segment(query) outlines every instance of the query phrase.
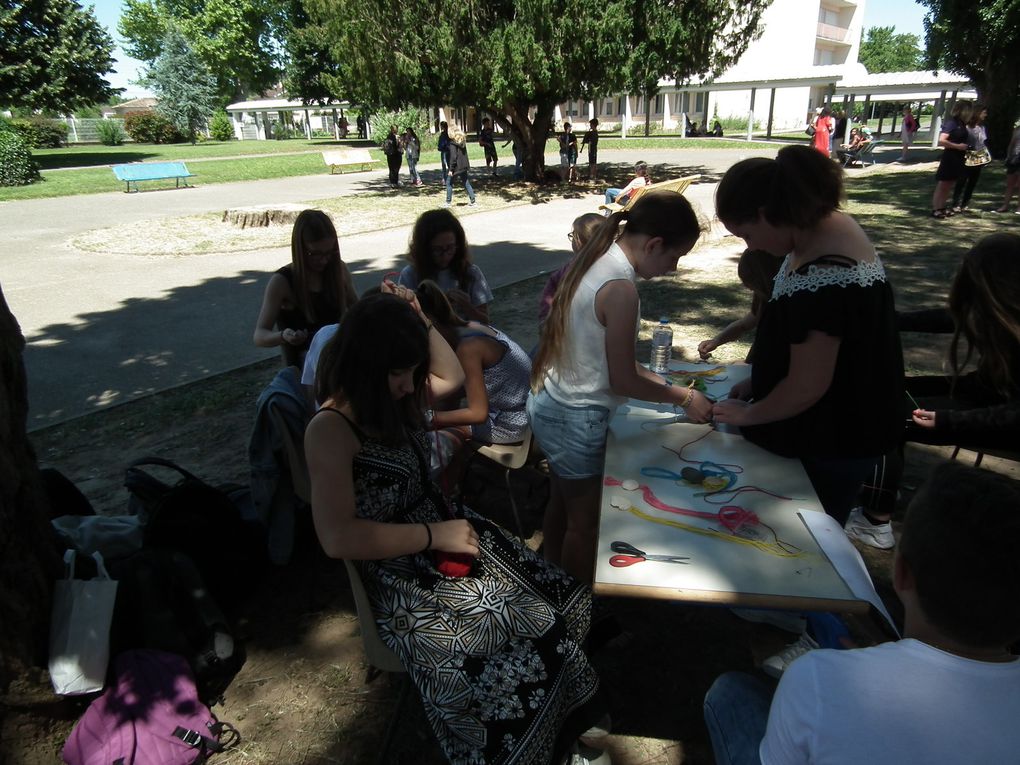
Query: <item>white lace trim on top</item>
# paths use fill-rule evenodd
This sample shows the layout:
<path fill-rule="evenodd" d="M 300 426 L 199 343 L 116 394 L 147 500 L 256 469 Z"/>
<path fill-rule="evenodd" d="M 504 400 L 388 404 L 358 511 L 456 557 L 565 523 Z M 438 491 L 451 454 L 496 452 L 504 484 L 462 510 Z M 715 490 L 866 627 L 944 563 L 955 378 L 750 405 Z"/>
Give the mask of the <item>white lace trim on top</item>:
<path fill-rule="evenodd" d="M 789 268 L 790 255 L 786 255 L 775 281 L 771 300 L 786 296 L 790 296 L 799 291 L 806 290 L 814 292 L 823 287 L 831 286 L 846 287 L 852 285 L 868 287 L 877 282 L 886 282 L 886 274 L 880 258 L 876 257 L 873 262 L 858 262 L 854 267 L 846 267 L 826 265 L 818 266 L 809 264 L 806 274 L 790 273 Z"/>

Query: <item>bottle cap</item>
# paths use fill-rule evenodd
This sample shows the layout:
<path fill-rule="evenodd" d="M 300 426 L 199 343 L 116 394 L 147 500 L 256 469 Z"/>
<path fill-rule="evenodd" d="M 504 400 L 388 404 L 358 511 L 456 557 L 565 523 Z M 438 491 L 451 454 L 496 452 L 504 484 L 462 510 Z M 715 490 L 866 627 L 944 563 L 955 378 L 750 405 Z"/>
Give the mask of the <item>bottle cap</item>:
<path fill-rule="evenodd" d="M 661 317 L 659 321 L 660 324 L 663 325 L 669 324 L 669 320 L 668 317 Z"/>

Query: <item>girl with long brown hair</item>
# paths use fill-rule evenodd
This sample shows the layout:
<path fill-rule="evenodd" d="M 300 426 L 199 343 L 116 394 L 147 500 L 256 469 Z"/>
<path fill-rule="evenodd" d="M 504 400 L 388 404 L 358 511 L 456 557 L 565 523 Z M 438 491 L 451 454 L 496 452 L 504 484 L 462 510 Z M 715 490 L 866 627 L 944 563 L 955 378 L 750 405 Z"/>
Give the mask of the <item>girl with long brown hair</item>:
<path fill-rule="evenodd" d="M 336 229 L 328 215 L 320 210 L 309 209 L 301 212 L 295 221 L 291 239 L 292 263 L 281 268 L 271 277 L 266 289 L 253 336 L 254 344 L 261 347 L 280 347 L 286 363 L 300 367 L 312 337 L 323 326 L 339 322 L 342 315 L 357 299 L 351 276 L 341 257 Z"/>
<path fill-rule="evenodd" d="M 629 210 L 613 213 L 583 247 L 560 284 L 543 331 L 532 373 L 532 393 L 528 400 L 528 411 L 534 435 L 547 456 L 552 473 L 551 494 L 544 521 L 544 554 L 548 561 L 560 564 L 577 579 L 592 581 L 599 499 L 608 424 L 617 406 L 628 397 L 683 407 L 691 421 L 708 421 L 712 404 L 695 389 L 675 388 L 664 378 L 645 369 L 636 362 L 634 341 L 640 316 L 636 279 L 657 277 L 675 269 L 679 258 L 693 248 L 701 233 L 700 222 L 687 200 L 675 192 L 645 192 Z"/>
<path fill-rule="evenodd" d="M 469 320 L 488 322 L 488 306 L 494 297 L 481 270 L 472 262 L 464 230 L 458 218 L 447 209 L 434 209 L 419 215 L 412 231 L 407 258 L 410 262 L 400 273 L 397 283 L 414 290 L 423 280 L 432 280 L 438 284 L 460 316 Z"/>

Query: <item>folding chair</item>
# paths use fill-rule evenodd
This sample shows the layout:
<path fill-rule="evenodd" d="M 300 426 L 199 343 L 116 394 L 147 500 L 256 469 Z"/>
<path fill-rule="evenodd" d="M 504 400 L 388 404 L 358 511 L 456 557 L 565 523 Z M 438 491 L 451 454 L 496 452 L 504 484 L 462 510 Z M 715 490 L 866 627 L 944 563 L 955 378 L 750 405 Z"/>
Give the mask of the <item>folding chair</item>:
<path fill-rule="evenodd" d="M 389 762 L 389 753 L 394 731 L 402 709 L 406 701 L 411 683 L 402 664 L 396 654 L 381 640 L 359 570 L 351 561 L 344 560 L 354 597 L 364 649 L 370 668 L 366 676 L 366 684 L 383 672 L 388 672 L 403 675 L 401 688 L 399 692 L 397 704 L 390 717 L 377 762 L 381 765 Z"/>
<path fill-rule="evenodd" d="M 529 425 L 522 434 L 522 441 L 512 444 L 491 444 L 479 447 L 476 453 L 505 468 L 504 478 L 518 533 L 523 539 L 524 529 L 510 483 L 510 471 L 521 468 L 526 464 L 532 445 L 532 433 Z"/>

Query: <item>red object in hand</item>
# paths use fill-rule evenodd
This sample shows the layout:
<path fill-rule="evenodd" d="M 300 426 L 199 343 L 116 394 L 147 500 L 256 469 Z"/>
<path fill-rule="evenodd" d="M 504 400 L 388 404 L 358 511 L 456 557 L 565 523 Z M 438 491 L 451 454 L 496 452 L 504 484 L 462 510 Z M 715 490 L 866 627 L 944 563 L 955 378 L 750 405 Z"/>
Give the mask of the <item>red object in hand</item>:
<path fill-rule="evenodd" d="M 437 570 L 445 576 L 456 578 L 466 577 L 470 574 L 475 559 L 470 555 L 465 553 L 450 553 L 438 551 L 434 553 L 434 559 Z"/>

